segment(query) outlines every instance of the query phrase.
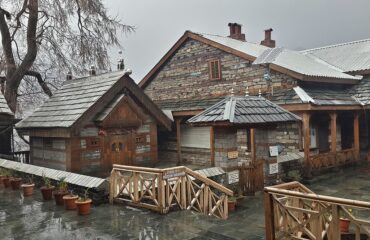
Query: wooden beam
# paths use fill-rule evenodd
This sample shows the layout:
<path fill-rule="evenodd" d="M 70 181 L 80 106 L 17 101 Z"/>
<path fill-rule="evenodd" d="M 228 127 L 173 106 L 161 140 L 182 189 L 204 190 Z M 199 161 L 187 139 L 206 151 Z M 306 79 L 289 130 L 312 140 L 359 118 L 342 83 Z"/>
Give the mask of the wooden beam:
<path fill-rule="evenodd" d="M 332 112 L 331 114 L 330 112 L 331 128 L 331 152 L 335 153 L 336 152 L 337 144 L 336 146 L 337 140 L 337 127 L 336 122 L 337 118 L 337 114 L 336 112 Z"/>
<path fill-rule="evenodd" d="M 359 158 L 360 146 L 359 128 L 359 116 L 358 112 L 355 112 L 354 117 L 353 130 L 354 128 L 354 147 L 356 154 L 356 161 Z"/>
<path fill-rule="evenodd" d="M 214 128 L 213 125 L 210 129 L 210 148 L 211 160 L 210 158 L 211 162 L 211 166 L 215 166 L 215 145 L 214 138 L 215 140 L 214 135 Z"/>
<path fill-rule="evenodd" d="M 303 115 L 303 128 L 304 146 L 304 151 L 305 169 L 310 175 L 310 166 L 309 162 L 310 148 L 310 141 L 311 143 L 310 136 L 310 113 L 306 112 Z"/>
<path fill-rule="evenodd" d="M 251 128 L 250 131 L 250 133 L 251 137 L 250 135 L 251 147 L 251 155 L 252 163 L 256 163 L 257 159 L 256 161 L 256 151 L 255 136 L 255 128 Z"/>
<path fill-rule="evenodd" d="M 182 111 L 176 111 L 171 114 L 175 117 L 191 116 L 194 116 L 202 112 L 203 112 L 204 109 L 200 110 L 196 110 Z"/>
<path fill-rule="evenodd" d="M 177 148 L 177 160 L 178 164 L 181 164 L 182 163 L 181 156 L 181 119 L 179 118 L 177 119 L 176 120 L 176 132 Z"/>

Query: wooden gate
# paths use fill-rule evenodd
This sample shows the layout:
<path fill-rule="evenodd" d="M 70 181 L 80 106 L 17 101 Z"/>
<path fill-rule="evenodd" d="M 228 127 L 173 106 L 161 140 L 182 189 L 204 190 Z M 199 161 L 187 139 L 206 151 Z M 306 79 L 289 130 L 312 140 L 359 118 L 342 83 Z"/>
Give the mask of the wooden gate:
<path fill-rule="evenodd" d="M 243 165 L 239 167 L 239 183 L 243 194 L 248 195 L 252 195 L 257 191 L 262 191 L 264 186 L 264 175 L 263 168 L 264 162 L 265 161 L 261 160 L 254 163 L 250 165 L 243 164 Z"/>
<path fill-rule="evenodd" d="M 233 192 L 227 188 L 183 166 L 164 169 L 149 168 L 119 165 L 114 165 L 110 179 L 110 203 L 117 202 L 123 202 L 133 206 L 145 208 L 162 213 L 166 213 L 173 209 L 192 210 L 211 216 L 215 216 L 226 220 L 228 216 L 228 196 L 232 196 Z"/>

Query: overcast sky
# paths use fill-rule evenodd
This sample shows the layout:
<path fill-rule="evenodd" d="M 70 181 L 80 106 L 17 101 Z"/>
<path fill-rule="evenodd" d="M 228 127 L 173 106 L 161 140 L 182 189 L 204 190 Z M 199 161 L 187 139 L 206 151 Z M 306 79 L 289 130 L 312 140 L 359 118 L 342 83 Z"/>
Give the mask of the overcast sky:
<path fill-rule="evenodd" d="M 126 65 L 133 70 L 133 77 L 137 82 L 141 80 L 182 35 L 187 30 L 197 32 L 221 35 L 228 35 L 228 22 L 237 22 L 243 25 L 242 31 L 246 34 L 247 41 L 259 43 L 264 37 L 264 29 L 273 28 L 272 38 L 276 41 L 277 46 L 293 49 L 305 49 L 338 43 L 370 38 L 370 0 L 256 0 L 252 1 L 244 0 L 116 0 L 105 0 L 106 6 L 112 15 L 116 15 L 126 24 L 136 26 L 136 32 L 122 37 L 123 53 Z M 118 58 L 117 50 L 113 49 L 111 58 L 115 63 Z"/>

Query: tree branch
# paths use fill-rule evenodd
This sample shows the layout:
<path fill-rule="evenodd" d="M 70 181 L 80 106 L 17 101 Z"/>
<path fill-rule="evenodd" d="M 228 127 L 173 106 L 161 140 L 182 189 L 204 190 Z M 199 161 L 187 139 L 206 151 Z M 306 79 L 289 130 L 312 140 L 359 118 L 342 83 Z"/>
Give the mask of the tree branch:
<path fill-rule="evenodd" d="M 46 95 L 47 94 L 50 98 L 53 95 L 50 89 L 47 85 L 45 81 L 43 80 L 41 75 L 40 73 L 35 71 L 30 70 L 26 72 L 25 75 L 30 76 L 32 76 L 36 78 L 38 82 L 38 83 Z"/>
<path fill-rule="evenodd" d="M 2 37 L 2 46 L 4 50 L 5 60 L 7 67 L 6 66 L 7 71 L 7 75 L 8 77 L 12 75 L 16 68 L 15 63 L 14 56 L 12 50 L 11 37 L 8 24 L 7 23 L 5 17 L 9 20 L 10 20 L 11 16 L 9 12 L 1 8 L 0 9 L 0 30 Z"/>
<path fill-rule="evenodd" d="M 20 17 L 24 14 L 22 13 L 26 12 L 28 0 L 24 0 L 22 8 L 17 14 L 15 18 L 15 20 L 17 23 L 11 37 L 12 37 L 12 40 L 14 40 L 15 35 L 18 30 L 21 26 L 21 24 Z"/>

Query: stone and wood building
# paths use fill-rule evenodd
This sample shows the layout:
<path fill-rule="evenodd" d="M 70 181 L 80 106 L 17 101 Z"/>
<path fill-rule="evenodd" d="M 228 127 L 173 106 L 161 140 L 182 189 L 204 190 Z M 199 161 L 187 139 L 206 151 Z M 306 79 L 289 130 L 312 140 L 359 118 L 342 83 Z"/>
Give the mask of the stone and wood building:
<path fill-rule="evenodd" d="M 360 159 L 360 149 L 367 150 L 369 137 L 367 110 L 370 106 L 369 81 L 367 77 L 370 72 L 370 53 L 366 51 L 370 45 L 370 40 L 362 41 L 303 51 L 292 51 L 275 47 L 275 41 L 271 39 L 272 28 L 265 31 L 265 39 L 259 44 L 249 42 L 241 30 L 241 24 L 229 24 L 230 32 L 229 37 L 207 34 L 202 34 L 186 31 L 183 35 L 142 80 L 139 85 L 152 100 L 163 110 L 172 113 L 176 127 L 170 132 L 159 132 L 159 158 L 163 161 L 174 161 L 178 163 L 195 164 L 205 166 L 220 166 L 230 170 L 236 166 L 233 160 L 223 162 L 215 161 L 215 143 L 221 139 L 226 143 L 221 150 L 230 154 L 240 148 L 248 148 L 247 143 L 237 137 L 250 132 L 219 135 L 212 126 L 204 125 L 200 127 L 189 124 L 188 120 L 199 114 L 203 114 L 210 107 L 220 103 L 233 89 L 235 96 L 243 96 L 246 90 L 252 96 L 262 96 L 300 117 L 302 121 L 285 128 L 283 132 L 293 136 L 289 140 L 276 135 L 276 141 L 263 141 L 263 144 L 269 147 L 279 141 L 283 144 L 297 144 L 300 153 L 293 157 L 284 157 L 285 161 L 293 166 L 300 165 L 309 174 L 352 162 Z M 296 150 L 295 146 L 286 146 L 280 149 L 282 159 L 288 150 Z M 269 157 L 260 156 L 265 162 L 265 169 L 270 169 Z M 278 161 L 279 171 L 283 171 L 282 162 Z M 239 163 L 248 157 L 241 154 Z M 269 133 L 269 127 L 261 127 Z"/>
<path fill-rule="evenodd" d="M 157 133 L 158 129 L 167 131 L 171 130 L 171 121 L 144 93 L 130 77 L 128 73 L 122 70 L 97 75 L 92 69 L 90 76 L 74 79 L 69 75 L 61 88 L 37 110 L 31 115 L 16 125 L 19 132 L 30 137 L 30 158 L 31 164 L 62 170 L 91 175 L 105 176 L 110 173 L 113 164 L 121 164 L 143 166 L 154 166 L 158 161 L 158 152 Z"/>

